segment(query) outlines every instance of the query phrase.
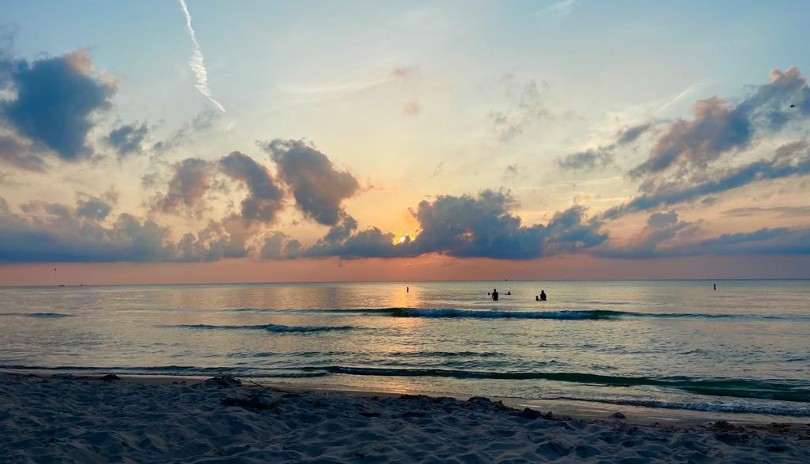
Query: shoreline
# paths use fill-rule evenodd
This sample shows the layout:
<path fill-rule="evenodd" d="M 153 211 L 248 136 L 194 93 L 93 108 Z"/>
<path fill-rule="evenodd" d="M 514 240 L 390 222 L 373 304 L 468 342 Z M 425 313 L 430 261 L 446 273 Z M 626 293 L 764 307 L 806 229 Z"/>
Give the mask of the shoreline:
<path fill-rule="evenodd" d="M 548 411 L 573 419 L 590 421 L 615 420 L 614 414 L 621 413 L 623 423 L 633 425 L 657 425 L 688 426 L 703 425 L 718 421 L 741 425 L 765 425 L 773 423 L 792 424 L 810 424 L 810 417 L 719 411 L 707 411 L 676 408 L 654 407 L 629 404 L 621 404 L 591 400 L 569 399 L 536 399 L 488 395 L 486 398 L 514 409 L 530 409 Z M 390 391 L 339 385 L 327 385 L 315 382 L 268 381 L 261 379 L 224 375 L 241 381 L 245 387 L 269 388 L 295 393 L 320 392 L 344 394 L 362 397 L 376 396 L 395 397 L 404 395 L 438 397 L 447 397 L 462 401 L 475 396 L 425 391 Z M 119 382 L 143 385 L 156 385 L 175 384 L 194 385 L 210 379 L 211 375 L 193 376 L 154 374 L 83 374 L 30 370 L 0 369 L 0 375 L 83 380 L 100 380 L 106 375 L 114 375 Z"/>
<path fill-rule="evenodd" d="M 698 423 L 685 421 L 646 423 L 630 412 L 625 420 L 594 413 L 579 418 L 565 413 L 564 402 L 542 406 L 542 412 L 480 397 L 464 400 L 456 398 L 263 386 L 229 377 L 203 378 L 38 375 L 0 372 L 0 461 L 10 463 L 49 460 L 64 462 L 155 461 L 193 462 L 214 459 L 248 462 L 504 462 L 539 461 L 560 459 L 611 462 L 626 460 L 728 462 L 809 462 L 810 458 L 810 423 L 737 425 L 726 420 Z"/>

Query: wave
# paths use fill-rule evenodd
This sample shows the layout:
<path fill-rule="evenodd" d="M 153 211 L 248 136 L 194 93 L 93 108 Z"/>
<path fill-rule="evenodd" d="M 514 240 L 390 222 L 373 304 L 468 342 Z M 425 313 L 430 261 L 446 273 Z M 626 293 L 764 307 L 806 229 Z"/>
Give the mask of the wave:
<path fill-rule="evenodd" d="M 20 312 L 12 312 L 10 313 L 0 313 L 0 316 L 16 316 L 20 317 L 41 318 L 58 318 L 73 317 L 69 314 L 50 312 L 24 313 Z"/>
<path fill-rule="evenodd" d="M 547 311 L 493 310 L 462 309 L 456 308 L 412 308 L 393 307 L 389 308 L 343 308 L 321 309 L 314 308 L 306 309 L 262 309 L 250 308 L 228 309 L 227 312 L 316 314 L 333 314 L 357 316 L 384 316 L 426 318 L 466 318 L 489 319 L 536 319 L 559 320 L 612 320 L 630 318 L 651 318 L 674 319 L 686 318 L 715 319 L 781 320 L 810 320 L 810 315 L 794 314 L 759 314 L 699 313 L 677 313 L 673 312 L 665 313 L 595 309 L 578 309 Z"/>
<path fill-rule="evenodd" d="M 443 309 L 415 308 L 379 308 L 381 309 L 353 310 L 325 310 L 329 312 L 343 313 L 348 312 L 363 312 L 368 314 L 387 315 L 398 317 L 436 318 L 469 318 L 492 319 L 538 319 L 561 320 L 612 320 L 630 318 L 693 318 L 716 319 L 752 319 L 777 320 L 810 319 L 810 316 L 798 315 L 746 314 L 675 313 L 661 313 L 594 309 L 545 311 L 495 310 L 479 310 L 448 308 Z"/>
<path fill-rule="evenodd" d="M 80 376 L 98 375 L 114 373 L 122 375 L 143 376 L 209 377 L 207 376 L 228 375 L 243 378 L 267 379 L 276 378 L 314 378 L 327 376 L 331 373 L 324 371 L 314 371 L 295 368 L 273 368 L 215 367 L 183 366 L 177 365 L 155 366 L 112 366 L 104 367 L 82 366 L 41 366 L 19 365 L 0 365 L 0 372 L 5 371 L 27 372 L 31 373 L 38 372 L 46 372 L 50 375 L 67 376 L 75 375 Z"/>
<path fill-rule="evenodd" d="M 262 330 L 275 333 L 303 333 L 318 332 L 341 331 L 352 330 L 356 328 L 352 326 L 289 326 L 273 324 L 249 325 L 219 325 L 197 324 L 179 324 L 177 325 L 156 325 L 157 328 L 178 328 L 183 329 L 206 330 Z"/>
<path fill-rule="evenodd" d="M 810 417 L 810 408 L 797 408 L 795 403 L 757 403 L 725 402 L 677 401 L 642 399 L 600 399 L 565 396 L 547 398 L 550 400 L 579 401 L 651 408 L 698 411 L 732 413 L 741 413 L 774 415 L 798 417 Z"/>
<path fill-rule="evenodd" d="M 630 387 L 649 386 L 675 389 L 702 395 L 765 399 L 798 402 L 810 402 L 810 384 L 805 382 L 784 380 L 722 379 L 696 379 L 685 377 L 665 377 L 659 378 L 641 377 L 611 376 L 587 373 L 555 372 L 506 372 L 472 371 L 445 369 L 401 369 L 339 366 L 305 367 L 303 371 L 324 371 L 334 374 L 405 377 L 446 377 L 462 379 L 529 380 L 544 380 L 606 386 Z"/>
<path fill-rule="evenodd" d="M 449 318 L 464 318 L 529 319 L 586 320 L 615 319 L 632 313 L 607 310 L 572 310 L 550 311 L 506 311 L 484 310 L 442 309 L 398 309 L 392 311 L 392 315 L 399 317 Z"/>
<path fill-rule="evenodd" d="M 0 365 L 0 371 L 51 372 L 55 374 L 73 373 L 83 375 L 115 373 L 124 375 L 202 377 L 214 375 L 229 375 L 245 378 L 267 379 L 278 378 L 315 378 L 336 375 L 406 377 L 437 377 L 461 379 L 502 380 L 542 380 L 583 384 L 606 387 L 652 387 L 682 391 L 705 396 L 717 397 L 719 401 L 694 399 L 674 400 L 560 397 L 546 399 L 566 399 L 661 408 L 790 415 L 799 416 L 810 416 L 810 383 L 794 380 L 712 379 L 699 379 L 684 377 L 663 377 L 659 378 L 615 376 L 569 372 L 496 372 L 441 369 L 383 368 L 339 366 L 315 366 L 268 368 L 180 366 L 122 367 L 42 366 Z M 729 402 L 720 400 L 720 396 L 753 400 L 778 400 L 786 403 Z"/>

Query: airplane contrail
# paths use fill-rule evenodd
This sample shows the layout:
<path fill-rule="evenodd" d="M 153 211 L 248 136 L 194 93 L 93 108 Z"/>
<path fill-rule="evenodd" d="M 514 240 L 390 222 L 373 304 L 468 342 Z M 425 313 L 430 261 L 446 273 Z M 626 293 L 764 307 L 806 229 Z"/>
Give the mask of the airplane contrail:
<path fill-rule="evenodd" d="M 190 67 L 194 73 L 196 78 L 196 87 L 200 93 L 206 97 L 222 112 L 226 112 L 225 108 L 214 98 L 208 86 L 207 71 L 204 64 L 204 58 L 194 30 L 192 26 L 192 19 L 185 0 L 178 0 L 179 3 L 185 15 L 186 21 L 186 26 L 194 47 L 192 55 L 189 62 Z"/>

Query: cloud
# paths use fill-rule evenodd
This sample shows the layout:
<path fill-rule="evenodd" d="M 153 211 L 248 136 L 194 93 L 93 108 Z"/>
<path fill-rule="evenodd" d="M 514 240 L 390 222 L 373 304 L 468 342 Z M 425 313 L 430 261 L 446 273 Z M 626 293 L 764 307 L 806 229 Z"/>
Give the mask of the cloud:
<path fill-rule="evenodd" d="M 810 151 L 806 142 L 797 142 L 782 146 L 770 160 L 762 159 L 738 167 L 718 169 L 698 176 L 684 179 L 668 180 L 653 178 L 640 185 L 640 194 L 627 203 L 607 210 L 602 216 L 607 219 L 617 218 L 623 214 L 691 201 L 703 196 L 732 190 L 755 182 L 810 174 Z"/>
<path fill-rule="evenodd" d="M 694 117 L 692 121 L 679 120 L 673 123 L 652 148 L 649 159 L 629 172 L 634 177 L 661 172 L 677 162 L 702 168 L 706 168 L 710 162 L 716 159 L 727 151 L 746 147 L 752 139 L 754 129 L 743 106 L 733 107 L 723 100 L 716 97 L 698 101 L 693 108 Z"/>
<path fill-rule="evenodd" d="M 607 147 L 600 147 L 595 150 L 589 149 L 585 151 L 569 154 L 562 158 L 555 160 L 559 168 L 566 170 L 592 170 L 598 167 L 602 168 L 613 162 L 613 150 Z"/>
<path fill-rule="evenodd" d="M 627 213 L 693 201 L 703 196 L 724 192 L 757 182 L 810 174 L 810 152 L 807 141 L 801 140 L 786 143 L 772 152 L 771 156 L 744 164 L 734 163 L 730 155 L 749 149 L 764 137 L 769 137 L 788 126 L 804 129 L 810 113 L 810 88 L 798 69 L 794 67 L 784 72 L 777 70 L 771 71 L 771 82 L 760 86 L 752 93 L 735 105 L 716 97 L 695 103 L 693 120 L 678 120 L 670 124 L 653 146 L 647 160 L 628 172 L 630 176 L 642 179 L 638 195 L 629 202 L 610 209 L 603 214 L 602 218 L 611 219 Z M 727 163 L 716 162 L 721 159 Z"/>
<path fill-rule="evenodd" d="M 583 250 L 597 246 L 609 238 L 606 232 L 601 231 L 602 224 L 595 218 L 585 220 L 585 208 L 581 206 L 575 206 L 561 212 L 557 212 L 547 225 L 545 231 L 543 256 L 550 256 L 562 253 L 577 253 Z"/>
<path fill-rule="evenodd" d="M 397 79 L 406 79 L 410 77 L 414 72 L 413 68 L 407 67 L 398 67 L 391 72 L 391 76 Z"/>
<path fill-rule="evenodd" d="M 14 135 L 0 135 L 0 162 L 13 166 L 20 169 L 37 172 L 46 172 L 46 164 L 41 158 L 31 153 L 32 149 L 31 144 L 26 140 Z"/>
<path fill-rule="evenodd" d="M 275 183 L 265 168 L 248 156 L 239 152 L 233 152 L 219 160 L 219 166 L 223 173 L 235 180 L 244 183 L 250 193 L 241 203 L 241 219 L 249 222 L 256 221 L 264 223 L 273 222 L 283 207 L 283 192 Z"/>
<path fill-rule="evenodd" d="M 172 260 L 183 262 L 208 262 L 231 258 L 245 258 L 253 251 L 247 245 L 248 236 L 239 231 L 238 221 L 226 221 L 220 222 L 209 221 L 208 226 L 196 234 L 187 233 L 177 242 Z"/>
<path fill-rule="evenodd" d="M 640 137 L 653 127 L 653 123 L 644 123 L 621 130 L 617 134 L 616 145 L 623 146 L 635 142 Z"/>
<path fill-rule="evenodd" d="M 715 238 L 702 241 L 692 249 L 683 250 L 690 254 L 706 253 L 711 254 L 810 254 L 810 229 L 804 228 L 793 229 L 782 227 L 777 228 L 764 228 L 751 232 L 725 234 Z"/>
<path fill-rule="evenodd" d="M 198 114 L 189 122 L 184 123 L 182 127 L 168 136 L 166 140 L 157 142 L 151 148 L 158 153 L 164 153 L 169 151 L 184 142 L 190 140 L 191 136 L 197 133 L 206 131 L 212 128 L 217 120 L 221 117 L 221 113 L 211 109 L 207 109 L 202 111 Z"/>
<path fill-rule="evenodd" d="M 540 89 L 536 81 L 530 79 L 522 88 L 517 98 L 517 104 L 516 108 L 506 111 L 491 111 L 489 115 L 499 140 L 502 142 L 507 142 L 521 134 L 529 124 L 538 119 L 549 116 L 549 112 L 546 110 Z M 513 84 L 513 80 L 512 76 L 508 76 L 506 80 L 510 91 Z"/>
<path fill-rule="evenodd" d="M 683 169 L 705 170 L 711 162 L 728 153 L 749 147 L 757 132 L 772 132 L 780 130 L 792 120 L 810 117 L 810 90 L 805 79 L 797 68 L 793 67 L 784 72 L 777 70 L 771 71 L 771 82 L 758 87 L 757 91 L 735 105 L 718 97 L 698 101 L 693 108 L 693 120 L 680 119 L 672 123 L 654 145 L 647 160 L 629 172 L 633 178 L 657 174 L 675 165 Z"/>
<path fill-rule="evenodd" d="M 331 243 L 324 241 L 320 241 L 308 249 L 304 250 L 303 255 L 307 257 L 337 257 L 349 259 L 373 257 L 384 258 L 407 257 L 419 255 L 407 244 L 393 244 L 394 234 L 383 232 L 376 227 L 358 232 L 340 243 Z"/>
<path fill-rule="evenodd" d="M 599 250 L 597 254 L 604 257 L 617 258 L 629 258 L 634 259 L 655 257 L 659 255 L 671 254 L 672 251 L 661 250 L 661 245 L 677 237 L 688 237 L 698 232 L 699 228 L 696 224 L 679 220 L 677 212 L 672 211 L 651 214 L 648 218 L 646 226 L 639 233 L 632 237 L 628 246 L 618 248 L 609 246 Z"/>
<path fill-rule="evenodd" d="M 8 69 L 8 78 L 15 95 L 12 99 L 0 102 L 0 118 L 21 135 L 52 149 L 62 160 L 76 160 L 89 154 L 90 150 L 86 144 L 86 138 L 93 125 L 92 116 L 98 112 L 109 108 L 111 98 L 115 90 L 115 84 L 92 75 L 92 61 L 85 51 L 69 52 L 61 57 L 45 58 L 29 63 L 24 60 L 3 63 Z"/>
<path fill-rule="evenodd" d="M 353 258 L 376 257 L 384 258 L 401 257 L 410 257 L 433 253 L 462 258 L 482 257 L 486 258 L 526 260 L 561 253 L 573 253 L 596 246 L 606 240 L 607 235 L 599 230 L 601 224 L 593 220 L 584 221 L 584 209 L 577 207 L 559 213 L 546 225 L 522 226 L 520 218 L 511 214 L 509 208 L 516 204 L 508 194 L 486 190 L 475 196 L 440 196 L 432 201 L 422 201 L 413 213 L 420 226 L 420 231 L 416 238 L 409 238 L 394 244 L 395 235 L 373 228 L 357 232 L 341 240 L 321 240 L 311 247 L 303 251 L 303 256 Z"/>
<path fill-rule="evenodd" d="M 140 153 L 142 150 L 142 143 L 148 134 L 148 129 L 145 123 L 144 124 L 132 123 L 133 124 L 124 125 L 111 131 L 106 138 L 106 142 L 116 150 L 120 158 L 133 153 Z"/>
<path fill-rule="evenodd" d="M 631 127 L 618 132 L 615 137 L 615 141 L 607 145 L 598 147 L 597 149 L 588 149 L 584 151 L 570 154 L 556 160 L 556 164 L 562 169 L 567 170 L 593 170 L 597 168 L 603 168 L 614 162 L 614 155 L 616 150 L 634 142 L 652 127 L 652 123 L 647 123 Z"/>
<path fill-rule="evenodd" d="M 101 226 L 98 221 L 103 212 L 96 210 L 95 214 L 89 210 L 87 202 L 82 205 L 81 212 L 68 206 L 56 203 L 33 202 L 20 206 L 25 216 L 11 212 L 7 205 L 0 209 L 0 262 L 108 262 L 119 261 L 142 262 L 175 260 L 174 246 L 167 241 L 169 231 L 150 220 L 140 220 L 129 214 L 121 214 L 110 227 Z"/>
<path fill-rule="evenodd" d="M 91 219 L 97 221 L 102 221 L 107 218 L 113 207 L 109 203 L 98 197 L 91 197 L 79 200 L 76 210 L 76 215 L 80 217 Z"/>
<path fill-rule="evenodd" d="M 324 225 L 333 226 L 337 224 L 342 212 L 341 202 L 355 195 L 359 189 L 359 183 L 349 172 L 337 170 L 327 156 L 301 141 L 276 139 L 268 143 L 260 144 L 277 164 L 279 179 L 291 190 L 297 206 L 305 215 Z"/>
<path fill-rule="evenodd" d="M 722 214 L 729 217 L 760 217 L 772 214 L 774 214 L 778 217 L 799 217 L 801 218 L 810 217 L 810 206 L 782 206 L 778 207 L 748 207 L 736 208 L 725 211 Z"/>
<path fill-rule="evenodd" d="M 270 234 L 270 236 L 266 237 L 260 253 L 260 258 L 269 260 L 292 259 L 300 257 L 302 247 L 299 241 L 291 238 L 286 234 L 277 231 Z"/>
<path fill-rule="evenodd" d="M 126 212 L 110 219 L 110 200 L 91 196 L 79 199 L 75 208 L 64 204 L 56 203 L 32 202 L 20 205 L 21 214 L 13 213 L 6 200 L 0 197 L 0 262 L 187 262 L 214 261 L 226 258 L 242 258 L 254 251 L 245 245 L 245 237 L 229 231 L 226 224 L 212 222 L 197 234 L 187 233 L 176 243 L 171 240 L 171 231 L 151 220 L 138 218 Z M 110 226 L 105 226 L 100 222 L 110 220 Z M 107 193 L 104 197 L 111 198 L 116 195 Z"/>
<path fill-rule="evenodd" d="M 186 27 L 193 45 L 193 49 L 192 56 L 189 61 L 189 65 L 196 78 L 196 82 L 195 86 L 200 93 L 207 98 L 222 112 L 226 112 L 225 108 L 214 98 L 208 86 L 207 70 L 204 63 L 204 58 L 194 30 L 192 26 L 192 19 L 185 0 L 177 0 L 183 10 L 186 22 Z"/>
<path fill-rule="evenodd" d="M 731 233 L 693 243 L 686 244 L 658 253 L 655 257 L 676 256 L 708 256 L 731 255 L 787 255 L 810 254 L 810 228 L 795 228 L 779 227 L 777 228 L 763 228 L 750 232 Z"/>
<path fill-rule="evenodd" d="M 344 212 L 341 212 L 339 220 L 334 226 L 333 225 L 323 239 L 326 242 L 333 243 L 342 241 L 351 236 L 352 232 L 356 230 L 358 225 L 357 221 L 351 216 Z"/>
<path fill-rule="evenodd" d="M 169 184 L 167 192 L 155 200 L 153 207 L 158 210 L 169 213 L 178 213 L 183 208 L 190 210 L 194 208 L 200 203 L 211 184 L 212 176 L 212 167 L 208 162 L 198 158 L 188 158 L 171 166 L 174 172 Z"/>
<path fill-rule="evenodd" d="M 420 113 L 422 108 L 418 102 L 414 101 L 411 101 L 404 104 L 403 109 L 403 113 L 408 116 L 414 116 Z"/>

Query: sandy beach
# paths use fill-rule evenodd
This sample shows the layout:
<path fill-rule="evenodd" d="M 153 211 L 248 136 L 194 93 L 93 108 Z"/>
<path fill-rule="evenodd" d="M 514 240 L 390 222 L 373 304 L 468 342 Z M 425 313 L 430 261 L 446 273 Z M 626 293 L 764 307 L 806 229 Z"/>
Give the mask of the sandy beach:
<path fill-rule="evenodd" d="M 566 417 L 548 410 L 511 408 L 485 398 L 459 399 L 408 395 L 378 395 L 324 391 L 292 391 L 258 386 L 232 378 L 194 379 L 154 379 L 88 378 L 56 376 L 44 377 L 7 373 L 0 374 L 0 463 L 45 462 L 105 463 L 110 462 L 452 462 L 457 463 L 506 462 L 810 462 L 810 424 L 737 424 L 721 421 L 693 424 L 645 424 L 616 417 L 586 419 Z"/>

